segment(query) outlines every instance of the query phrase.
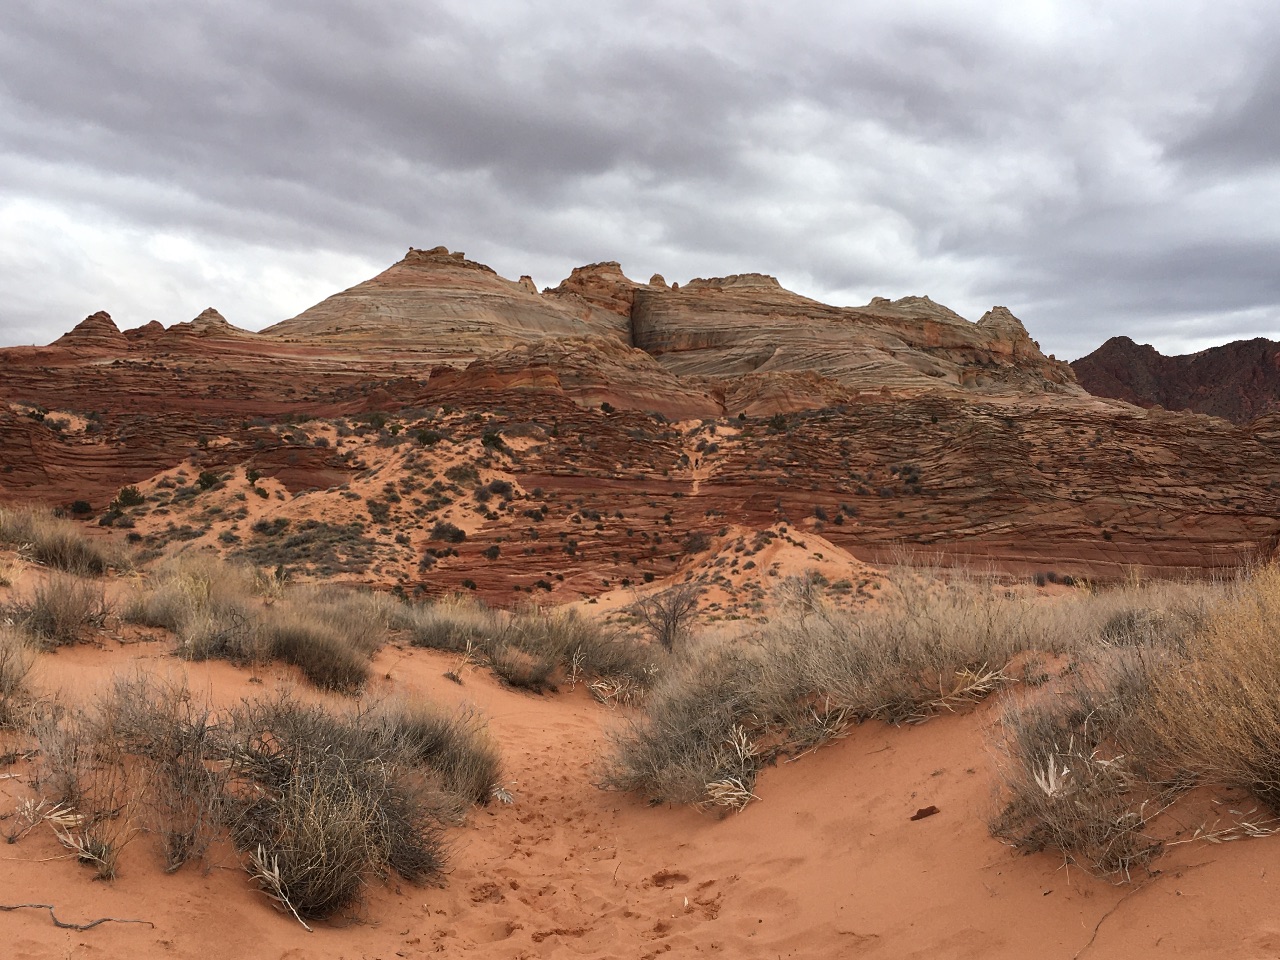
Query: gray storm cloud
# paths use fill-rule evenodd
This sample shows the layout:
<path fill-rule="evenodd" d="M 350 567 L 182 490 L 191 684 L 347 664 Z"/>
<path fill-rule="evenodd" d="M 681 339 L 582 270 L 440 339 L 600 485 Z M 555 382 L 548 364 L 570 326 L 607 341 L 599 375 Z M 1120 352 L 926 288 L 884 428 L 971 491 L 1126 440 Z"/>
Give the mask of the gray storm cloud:
<path fill-rule="evenodd" d="M 476 4 L 295 2 L 152 3 L 104 0 L 90 5 L 31 1 L 8 5 L 0 38 L 0 343 L 48 342 L 92 310 L 107 309 L 123 325 L 184 320 L 213 304 L 235 323 L 256 329 L 382 270 L 410 245 L 460 248 L 510 277 L 526 272 L 551 285 L 580 263 L 615 258 L 636 278 L 769 271 L 793 289 L 837 304 L 923 292 L 973 318 L 995 302 L 1011 307 L 1048 351 L 1074 358 L 1120 332 L 1172 352 L 1246 336 L 1280 336 L 1280 151 L 1279 10 L 1266 3 L 912 3 L 881 10 L 821 3 Z"/>

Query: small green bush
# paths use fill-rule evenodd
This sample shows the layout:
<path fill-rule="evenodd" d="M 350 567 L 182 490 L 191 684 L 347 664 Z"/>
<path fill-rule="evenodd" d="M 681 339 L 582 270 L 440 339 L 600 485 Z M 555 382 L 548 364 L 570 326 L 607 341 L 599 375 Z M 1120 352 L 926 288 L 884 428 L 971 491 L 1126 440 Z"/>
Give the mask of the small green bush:
<path fill-rule="evenodd" d="M 450 522 L 441 520 L 435 523 L 430 533 L 429 539 L 454 543 L 460 543 L 466 540 L 466 532 Z"/>
<path fill-rule="evenodd" d="M 145 497 L 139 489 L 135 486 L 130 485 L 122 488 L 118 493 L 116 501 L 120 507 L 132 507 L 140 505 L 145 502 Z"/>

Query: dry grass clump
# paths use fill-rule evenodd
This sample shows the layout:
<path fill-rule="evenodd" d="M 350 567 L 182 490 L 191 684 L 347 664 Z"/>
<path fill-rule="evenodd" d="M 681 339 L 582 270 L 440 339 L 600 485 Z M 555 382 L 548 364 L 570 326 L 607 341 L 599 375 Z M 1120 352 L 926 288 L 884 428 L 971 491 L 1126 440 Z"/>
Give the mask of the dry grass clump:
<path fill-rule="evenodd" d="M 77 643 L 85 626 L 103 626 L 109 611 L 102 587 L 96 583 L 66 574 L 55 574 L 35 587 L 30 598 L 15 605 L 16 621 L 21 628 L 42 643 L 53 646 Z"/>
<path fill-rule="evenodd" d="M 368 883 L 393 873 L 414 883 L 438 879 L 446 862 L 442 825 L 458 821 L 471 803 L 486 802 L 499 776 L 498 755 L 481 718 L 468 711 L 450 715 L 416 702 L 385 704 L 374 710 L 333 712 L 283 694 L 217 713 L 193 696 L 182 680 L 166 681 L 141 672 L 121 679 L 90 705 L 78 710 L 48 709 L 32 727 L 39 746 L 38 801 L 28 805 L 27 825 L 10 837 L 15 840 L 38 823 L 48 821 L 62 841 L 108 880 L 114 876 L 120 849 L 144 828 L 157 838 L 167 872 L 203 855 L 212 839 L 228 835 L 245 857 L 244 865 L 268 895 L 302 919 L 329 915 L 356 903 Z"/>
<path fill-rule="evenodd" d="M 396 625 L 405 631 L 412 645 L 449 652 L 461 653 L 471 648 L 480 650 L 488 649 L 502 633 L 503 623 L 500 613 L 469 597 L 452 596 L 424 606 L 404 607 Z"/>
<path fill-rule="evenodd" d="M 125 569 L 130 566 L 127 553 L 113 544 L 96 542 L 87 537 L 77 524 L 55 516 L 47 510 L 29 507 L 0 508 L 0 541 L 17 547 L 24 557 L 37 563 L 80 576 L 103 576 L 112 568 Z"/>
<path fill-rule="evenodd" d="M 772 623 L 763 641 L 784 698 L 795 696 L 786 686 L 796 686 L 821 700 L 825 713 L 844 713 L 849 719 L 880 719 L 893 723 L 921 721 L 937 711 L 984 698 L 1008 680 L 1002 671 L 1012 658 L 1025 650 L 1060 650 L 1061 643 L 1051 630 L 1052 616 L 1045 608 L 1020 601 L 995 584 L 961 576 L 945 580 L 900 570 L 890 578 L 891 590 L 882 605 L 863 614 L 825 610 L 799 621 Z"/>
<path fill-rule="evenodd" d="M 893 573 L 882 603 L 869 611 L 842 612 L 812 601 L 787 619 L 775 619 L 756 635 L 709 649 L 696 648 L 653 689 L 642 714 L 617 734 L 601 780 L 606 787 L 642 792 L 653 800 L 735 807 L 750 801 L 756 770 L 781 756 L 801 752 L 843 734 L 851 724 L 876 719 L 890 723 L 921 722 L 940 711 L 955 710 L 986 697 L 1013 681 L 1009 666 L 1021 653 L 1074 651 L 1097 642 L 1120 606 L 1128 609 L 1155 597 L 1137 589 L 1109 606 L 1090 611 L 1091 597 L 1074 598 L 1058 604 L 1033 603 L 993 581 L 952 574 L 945 580 L 931 572 L 900 569 Z M 1199 619 L 1198 607 L 1177 608 L 1171 603 L 1159 613 L 1161 625 L 1177 624 L 1179 639 Z M 1140 637 L 1116 638 L 1114 629 L 1111 644 L 1139 650 Z"/>
<path fill-rule="evenodd" d="M 1244 788 L 1275 809 L 1280 802 L 1280 568 L 1257 569 L 1228 586 L 1167 585 L 1138 589 L 1131 587 L 1100 597 L 1089 612 L 1096 645 L 1074 674 L 1007 706 L 1002 717 L 1001 770 L 1005 788 L 1004 804 L 990 824 L 995 836 L 1028 850 L 1052 849 L 1095 873 L 1124 879 L 1159 853 L 1163 843 L 1151 823 L 1181 792 L 1198 783 Z M 1238 835 L 1267 832 L 1242 821 Z"/>
<path fill-rule="evenodd" d="M 34 721 L 33 730 L 38 747 L 39 763 L 34 784 L 44 802 L 32 809 L 51 824 L 60 842 L 75 854 L 82 863 L 93 866 L 98 879 L 114 879 L 120 852 L 138 833 L 136 817 L 143 794 L 141 785 L 130 773 L 127 754 L 115 736 L 112 715 L 117 704 L 106 698 L 85 709 L 70 711 L 50 706 Z M 30 817 L 32 827 L 40 820 Z"/>
<path fill-rule="evenodd" d="M 399 605 L 389 597 L 332 586 L 287 587 L 276 578 L 264 577 L 251 568 L 223 562 L 215 556 L 190 552 L 171 557 L 157 570 L 151 582 L 134 593 L 123 616 L 131 622 L 170 629 L 178 638 L 178 655 L 195 660 L 221 658 L 245 666 L 276 658 L 298 666 L 310 681 L 325 689 L 354 691 L 368 679 L 370 659 L 385 639 L 388 625 L 398 616 Z M 268 606 L 256 595 L 266 594 Z"/>
<path fill-rule="evenodd" d="M 384 702 L 370 716 L 381 740 L 389 744 L 394 755 L 405 757 L 416 766 L 429 770 L 443 792 L 454 800 L 454 816 L 459 817 L 473 804 L 486 804 L 501 780 L 501 761 L 497 745 L 488 731 L 485 719 L 472 708 L 464 707 L 454 712 L 446 712 L 426 702 L 401 701 Z"/>
<path fill-rule="evenodd" d="M 615 736 L 612 755 L 607 759 L 599 784 L 606 789 L 641 792 L 653 802 L 700 803 L 731 807 L 745 805 L 764 757 L 752 743 L 752 735 L 762 741 L 779 722 L 760 698 L 766 679 L 766 661 L 756 649 L 727 646 L 700 647 L 661 678 L 646 698 L 643 714 Z M 726 794 L 723 787 L 738 788 Z"/>
<path fill-rule="evenodd" d="M 349 692 L 359 689 L 370 676 L 369 655 L 338 629 L 311 611 L 289 606 L 271 608 L 263 613 L 258 624 L 265 648 L 272 657 L 299 667 L 308 680 L 322 689 Z"/>
<path fill-rule="evenodd" d="M 1243 787 L 1280 812 L 1280 567 L 1273 565 L 1254 571 L 1251 576 L 1232 586 L 1225 601 L 1212 610 L 1202 629 L 1187 643 L 1181 663 L 1158 678 L 1146 717 L 1171 761 L 1200 781 Z"/>
<path fill-rule="evenodd" d="M 0 728 L 8 728 L 21 724 L 31 703 L 31 696 L 27 681 L 35 663 L 35 653 L 26 635 L 17 629 L 6 624 L 0 624 Z"/>
<path fill-rule="evenodd" d="M 658 671 L 658 661 L 652 650 L 575 611 L 550 611 L 531 606 L 508 613 L 494 610 L 469 597 L 454 597 L 423 607 L 404 607 L 394 624 L 405 631 L 413 645 L 466 654 L 476 661 L 487 663 L 496 674 L 511 685 L 539 692 L 554 688 L 561 675 L 571 683 L 590 678 L 608 679 L 620 689 L 639 692 L 649 687 Z"/>
<path fill-rule="evenodd" d="M 1128 880 L 1133 870 L 1150 862 L 1162 850 L 1162 840 L 1148 832 L 1149 825 L 1188 784 L 1168 776 L 1162 752 L 1156 749 L 1143 716 L 1159 678 L 1167 671 L 1173 654 L 1157 645 L 1136 649 L 1104 650 L 1068 678 L 1006 705 L 1001 715 L 1000 770 L 1004 791 L 1002 806 L 989 823 L 993 835 L 1026 851 L 1054 850 L 1073 863 L 1097 875 Z"/>
<path fill-rule="evenodd" d="M 28 562 L 19 554 L 7 557 L 0 557 L 0 587 L 6 587 L 15 586 L 20 580 Z"/>
<path fill-rule="evenodd" d="M 385 643 L 388 628 L 397 621 L 403 608 L 400 602 L 386 594 L 345 588 L 341 586 L 296 586 L 283 595 L 290 606 L 324 622 L 344 638 L 348 644 L 367 657 L 371 657 Z"/>
<path fill-rule="evenodd" d="M 264 658 L 257 623 L 257 607 L 252 597 L 256 584 L 253 570 L 224 562 L 214 556 L 195 552 L 184 552 L 168 558 L 154 570 L 147 584 L 136 590 L 125 607 L 123 618 L 129 622 L 167 629 L 177 637 L 179 655 L 191 660 L 224 659 L 241 664 L 256 662 Z"/>
<path fill-rule="evenodd" d="M 1004 598 L 992 585 L 966 579 L 945 582 L 900 570 L 882 607 L 855 615 L 820 607 L 803 618 L 773 622 L 749 642 L 696 651 L 653 690 L 643 717 L 617 736 L 602 782 L 610 788 L 642 791 L 654 800 L 734 806 L 750 801 L 756 769 L 781 755 L 804 750 L 842 733 L 852 723 L 875 718 L 894 723 L 924 720 L 935 711 L 984 698 L 1008 680 L 1001 671 L 1014 655 L 1046 640 L 1036 609 Z"/>
<path fill-rule="evenodd" d="M 98 718 L 120 750 L 141 761 L 136 774 L 143 780 L 146 799 L 143 820 L 160 841 L 166 872 L 174 872 L 189 860 L 201 858 L 220 830 L 220 805 L 229 780 L 223 731 L 209 705 L 193 697 L 183 680 L 157 677 L 140 672 L 117 678 Z"/>
<path fill-rule="evenodd" d="M 432 812 L 440 806 L 427 779 L 417 776 L 412 765 L 389 751 L 384 729 L 358 716 L 337 716 L 287 698 L 245 705 L 236 715 L 229 820 L 236 845 L 249 853 L 249 869 L 268 894 L 302 918 L 326 916 L 354 904 L 371 875 L 384 877 L 392 870 L 408 881 L 421 882 L 438 877 L 446 861 L 439 821 Z"/>

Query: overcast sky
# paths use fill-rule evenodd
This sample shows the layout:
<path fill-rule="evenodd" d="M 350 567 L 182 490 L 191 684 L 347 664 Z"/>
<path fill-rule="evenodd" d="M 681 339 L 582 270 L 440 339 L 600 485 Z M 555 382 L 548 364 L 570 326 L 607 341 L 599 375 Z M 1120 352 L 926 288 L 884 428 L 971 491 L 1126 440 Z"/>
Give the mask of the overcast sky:
<path fill-rule="evenodd" d="M 443 244 L 514 278 L 526 272 L 545 287 L 583 263 L 617 259 L 634 279 L 770 272 L 791 289 L 840 305 L 924 293 L 975 320 L 994 303 L 1010 307 L 1047 351 L 1072 360 L 1119 333 L 1176 353 L 1244 337 L 1280 337 L 1280 9 L 1272 0 L 809 2 L 482 2 L 291 0 L 7 0 L 0 24 L 0 345 L 49 342 L 93 310 L 106 309 L 122 327 L 183 321 L 214 305 L 234 324 L 259 329 L 377 273 L 415 247 Z"/>

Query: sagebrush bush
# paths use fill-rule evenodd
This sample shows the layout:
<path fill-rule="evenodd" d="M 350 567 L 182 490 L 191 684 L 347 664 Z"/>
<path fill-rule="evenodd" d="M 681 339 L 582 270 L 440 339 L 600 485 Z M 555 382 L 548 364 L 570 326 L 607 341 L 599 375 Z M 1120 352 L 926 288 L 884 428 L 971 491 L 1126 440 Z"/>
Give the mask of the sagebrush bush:
<path fill-rule="evenodd" d="M 414 700 L 382 705 L 373 710 L 332 712 L 284 693 L 216 713 L 180 680 L 166 680 L 141 672 L 123 678 L 84 708 L 46 710 L 33 727 L 40 747 L 37 789 L 61 839 L 106 878 L 113 876 L 119 849 L 144 826 L 158 839 L 167 871 L 203 854 L 212 839 L 228 835 L 243 855 L 245 867 L 266 892 L 301 918 L 325 916 L 354 904 L 369 883 L 392 872 L 413 883 L 438 879 L 447 860 L 441 826 L 459 819 L 471 803 L 486 801 L 499 776 L 499 758 L 481 717 L 467 710 L 451 715 Z"/>
<path fill-rule="evenodd" d="M 659 669 L 659 660 L 652 648 L 639 644 L 610 627 L 571 611 L 548 611 L 532 606 L 507 613 L 491 609 L 471 597 L 457 596 L 424 606 L 401 608 L 393 624 L 406 632 L 413 645 L 453 652 L 469 652 L 474 658 L 488 663 L 495 672 L 512 685 L 541 690 L 552 683 L 558 670 L 575 681 L 591 677 L 621 681 L 638 692 L 650 686 Z"/>
<path fill-rule="evenodd" d="M 1131 871 L 1150 862 L 1162 849 L 1162 841 L 1146 832 L 1149 823 L 1187 783 L 1166 777 L 1165 757 L 1155 746 L 1143 716 L 1159 678 L 1170 668 L 1171 654 L 1157 643 L 1138 649 L 1101 650 L 1069 676 L 1006 704 L 1000 719 L 999 770 L 1004 788 L 1001 807 L 988 823 L 994 836 L 1025 851 L 1052 850 L 1095 875 L 1131 879 Z"/>
<path fill-rule="evenodd" d="M 738 805 L 748 800 L 756 769 L 778 756 L 804 750 L 840 734 L 850 724 L 875 719 L 891 723 L 918 722 L 941 710 L 980 700 L 1013 680 L 1006 670 L 1013 659 L 1028 651 L 1054 653 L 1094 643 L 1111 614 L 1101 610 L 1082 617 L 1088 599 L 1051 604 L 1030 604 L 1002 585 L 953 573 L 946 581 L 929 571 L 895 570 L 879 606 L 855 613 L 832 610 L 815 597 L 765 626 L 755 637 L 692 651 L 651 693 L 642 716 L 617 733 L 601 779 L 610 788 L 640 791 L 655 800 Z"/>
<path fill-rule="evenodd" d="M 1280 567 L 1272 564 L 1233 584 L 1226 598 L 1209 612 L 1200 631 L 1183 646 L 1184 656 L 1178 666 L 1159 677 L 1146 717 L 1171 761 L 1198 780 L 1246 788 L 1274 809 L 1280 811 Z"/>
<path fill-rule="evenodd" d="M 0 508 L 0 541 L 20 548 L 29 559 L 46 566 L 80 576 L 102 576 L 112 568 L 125 569 L 130 565 L 127 554 L 112 543 L 90 539 L 76 523 L 55 516 L 47 510 L 29 508 Z"/>
<path fill-rule="evenodd" d="M 368 654 L 348 637 L 315 614 L 292 607 L 274 607 L 263 613 L 259 626 L 265 648 L 274 658 L 299 667 L 308 680 L 322 689 L 351 692 L 360 688 L 368 678 L 370 671 Z"/>
<path fill-rule="evenodd" d="M 19 725 L 25 718 L 26 711 L 30 703 L 31 693 L 28 686 L 28 679 L 35 663 L 35 653 L 27 637 L 15 627 L 0 623 L 0 728 Z"/>
<path fill-rule="evenodd" d="M 53 575 L 35 587 L 29 600 L 17 605 L 18 624 L 32 636 L 49 645 L 56 646 L 77 643 L 87 626 L 104 624 L 108 611 L 104 593 L 99 584 L 71 575 L 58 573 Z"/>

